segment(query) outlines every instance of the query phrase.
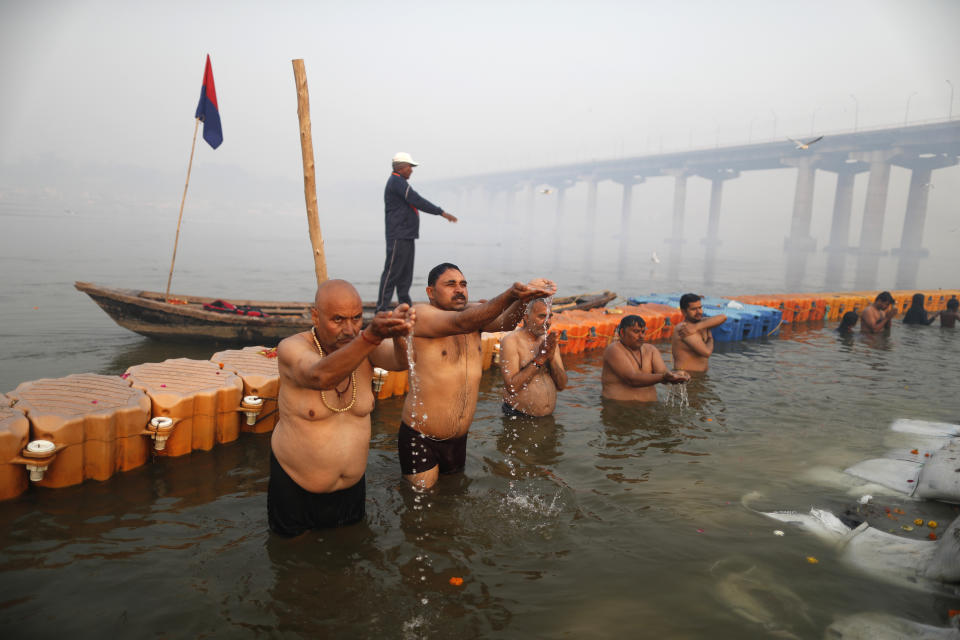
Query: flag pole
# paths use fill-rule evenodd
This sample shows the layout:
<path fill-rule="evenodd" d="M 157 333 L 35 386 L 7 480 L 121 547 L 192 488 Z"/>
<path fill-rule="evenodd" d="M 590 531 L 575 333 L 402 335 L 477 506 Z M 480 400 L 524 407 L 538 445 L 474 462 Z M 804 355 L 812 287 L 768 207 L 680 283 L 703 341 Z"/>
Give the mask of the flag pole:
<path fill-rule="evenodd" d="M 309 230 L 315 264 L 316 278 L 319 285 L 328 279 L 322 235 L 319 223 L 315 179 L 315 170 L 310 118 L 308 89 L 303 59 L 292 60 L 297 91 L 298 103 L 297 108 L 299 118 L 304 177 L 304 188 Z"/>
<path fill-rule="evenodd" d="M 194 131 L 189 163 L 185 186 L 180 208 L 173 252 L 164 301 L 169 303 L 169 294 L 176 255 L 185 200 L 189 183 L 190 174 L 192 169 L 192 162 L 194 154 L 197 131 L 199 127 L 200 119 L 197 117 Z"/>

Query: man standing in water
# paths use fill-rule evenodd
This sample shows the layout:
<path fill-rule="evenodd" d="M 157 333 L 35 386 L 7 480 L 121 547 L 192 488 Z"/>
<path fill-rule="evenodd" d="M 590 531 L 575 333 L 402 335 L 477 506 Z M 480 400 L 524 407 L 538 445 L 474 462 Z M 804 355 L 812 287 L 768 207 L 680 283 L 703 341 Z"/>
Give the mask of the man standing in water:
<path fill-rule="evenodd" d="M 431 303 L 416 305 L 417 321 L 413 335 L 414 358 L 410 392 L 406 395 L 398 437 L 398 448 L 402 475 L 420 489 L 432 487 L 437 481 L 440 473 L 448 474 L 462 471 L 465 465 L 467 435 L 476 407 L 482 368 L 480 331 L 504 331 L 514 329 L 522 314 L 526 302 L 555 294 L 556 286 L 550 280 L 536 279 L 527 284 L 516 283 L 501 294 L 482 304 L 468 306 L 467 282 L 457 265 L 443 263 L 430 271 L 426 293 Z"/>
<path fill-rule="evenodd" d="M 947 328 L 954 328 L 957 320 L 960 316 L 959 308 L 960 310 L 960 301 L 956 298 L 951 298 L 946 305 L 946 311 L 942 312 L 940 316 L 940 326 Z"/>
<path fill-rule="evenodd" d="M 523 325 L 502 338 L 500 349 L 500 366 L 504 381 L 502 409 L 505 415 L 512 415 L 540 417 L 551 414 L 555 408 L 557 392 L 566 386 L 567 376 L 557 346 L 557 334 L 548 332 L 551 312 L 546 301 L 539 299 L 527 304 Z"/>
<path fill-rule="evenodd" d="M 625 401 L 657 402 L 657 395 L 655 385 L 662 383 L 675 384 L 689 381 L 690 375 L 683 371 L 669 371 L 666 366 L 658 349 L 652 345 L 644 342 L 645 322 L 642 317 L 635 315 L 627 315 L 621 321 L 617 330 L 620 339 L 611 343 L 604 352 L 602 375 L 602 397 L 610 400 Z"/>
<path fill-rule="evenodd" d="M 866 306 L 861 314 L 861 332 L 866 333 L 880 333 L 889 329 L 893 318 L 896 314 L 895 302 L 891 294 L 886 290 L 877 295 L 873 303 Z"/>
<path fill-rule="evenodd" d="M 377 311 L 387 310 L 396 288 L 399 303 L 411 304 L 409 292 L 413 276 L 415 248 L 415 241 L 419 236 L 419 211 L 430 214 L 439 215 L 451 222 L 455 223 L 458 219 L 422 197 L 410 187 L 408 182 L 414 167 L 418 165 L 407 152 L 398 152 L 392 159 L 393 171 L 386 184 L 384 193 L 385 211 L 386 257 L 377 299 Z"/>
<path fill-rule="evenodd" d="M 704 319 L 701 297 L 691 292 L 680 297 L 680 309 L 684 317 L 683 322 L 676 326 L 671 339 L 674 368 L 686 371 L 703 372 L 708 371 L 708 360 L 714 349 L 714 341 L 711 329 L 726 322 L 726 316 L 721 314 Z"/>
<path fill-rule="evenodd" d="M 344 526 L 362 520 L 365 513 L 365 474 L 371 430 L 370 414 L 375 406 L 371 385 L 374 366 L 392 370 L 407 369 L 406 344 L 400 337 L 411 333 L 416 313 L 403 303 L 391 312 L 378 313 L 369 326 L 361 330 L 363 312 L 361 298 L 353 286 L 342 280 L 328 280 L 318 287 L 312 312 L 313 328 L 282 340 L 277 349 L 280 381 L 278 397 L 279 419 L 271 437 L 271 466 L 267 502 L 269 527 L 276 533 L 294 537 L 309 529 Z"/>

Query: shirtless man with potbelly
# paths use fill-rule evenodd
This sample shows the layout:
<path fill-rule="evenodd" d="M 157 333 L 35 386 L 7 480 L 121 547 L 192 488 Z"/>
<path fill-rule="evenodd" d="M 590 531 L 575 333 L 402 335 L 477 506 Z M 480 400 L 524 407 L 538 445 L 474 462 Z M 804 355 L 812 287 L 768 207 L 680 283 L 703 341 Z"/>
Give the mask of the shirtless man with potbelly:
<path fill-rule="evenodd" d="M 675 327 L 671 341 L 674 368 L 690 372 L 704 372 L 708 370 L 710 356 L 713 352 L 715 345 L 711 329 L 726 322 L 726 316 L 721 314 L 704 319 L 701 297 L 690 292 L 680 297 L 680 309 L 684 317 L 683 321 Z"/>
<path fill-rule="evenodd" d="M 645 332 L 645 322 L 642 317 L 635 315 L 627 315 L 621 321 L 617 330 L 619 340 L 613 342 L 605 349 L 601 377 L 603 398 L 611 400 L 638 402 L 656 402 L 658 398 L 655 385 L 663 383 L 676 384 L 689 381 L 690 375 L 683 371 L 672 371 L 668 370 L 658 349 L 644 340 Z"/>
<path fill-rule="evenodd" d="M 415 305 L 417 320 L 413 333 L 414 369 L 402 413 L 402 421 L 398 434 L 398 449 L 402 475 L 418 488 L 430 488 L 437 482 L 439 475 L 462 471 L 465 465 L 467 433 L 475 411 L 482 372 L 481 349 L 481 331 L 502 331 L 514 329 L 528 301 L 552 295 L 557 287 L 551 282 L 540 278 L 527 284 L 515 283 L 511 288 L 483 304 L 468 306 L 467 283 L 459 267 L 445 262 L 430 271 L 426 291 L 430 304 Z"/>
<path fill-rule="evenodd" d="M 279 418 L 271 437 L 271 470 L 268 491 L 268 520 L 271 531 L 286 536 L 296 536 L 310 529 L 344 526 L 362 520 L 365 514 L 365 472 L 371 434 L 371 414 L 375 403 L 371 385 L 374 366 L 390 370 L 407 369 L 406 346 L 403 336 L 409 334 L 414 326 L 415 312 L 403 303 L 390 312 L 379 312 L 368 326 L 362 330 L 362 301 L 353 286 L 342 280 L 329 280 L 319 285 L 312 313 L 312 329 L 284 339 L 277 348 L 280 383 L 278 397 Z"/>
<path fill-rule="evenodd" d="M 567 385 L 567 377 L 557 344 L 557 334 L 549 331 L 550 310 L 545 300 L 535 300 L 527 304 L 523 325 L 501 338 L 500 355 L 500 366 L 504 381 L 502 409 L 505 415 L 541 417 L 552 414 L 556 404 L 557 392 Z"/>

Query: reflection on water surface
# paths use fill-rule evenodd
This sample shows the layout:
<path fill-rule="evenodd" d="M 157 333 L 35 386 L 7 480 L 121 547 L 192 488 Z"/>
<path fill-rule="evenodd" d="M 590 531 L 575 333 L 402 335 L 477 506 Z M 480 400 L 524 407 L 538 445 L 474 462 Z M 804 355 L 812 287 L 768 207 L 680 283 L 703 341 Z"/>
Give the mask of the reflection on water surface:
<path fill-rule="evenodd" d="M 884 434 L 895 417 L 957 422 L 959 400 L 939 382 L 960 353 L 960 336 L 933 328 L 917 331 L 897 325 L 891 337 L 838 336 L 828 328 L 795 329 L 779 339 L 719 345 L 708 374 L 689 383 L 689 407 L 633 406 L 599 400 L 600 353 L 567 357 L 570 381 L 552 418 L 516 421 L 501 415 L 499 377 L 485 373 L 464 475 L 444 477 L 433 491 L 417 494 L 400 481 L 395 442 L 401 399 L 384 400 L 376 411 L 368 472 L 368 519 L 361 525 L 284 540 L 267 534 L 265 511 L 269 437 L 245 434 L 237 443 L 178 459 L 164 459 L 101 483 L 53 491 L 38 489 L 0 506 L 4 529 L 0 536 L 0 625 L 5 633 L 28 627 L 42 635 L 258 635 L 394 637 L 568 637 L 572 636 L 769 637 L 775 634 L 817 638 L 836 616 L 879 610 L 941 626 L 960 599 L 882 583 L 841 562 L 836 551 L 814 537 L 758 515 L 740 503 L 753 490 L 768 508 L 807 511 L 812 505 L 839 513 L 856 505 L 856 498 L 828 481 L 826 472 L 884 453 Z M 906 499 L 877 496 L 876 508 L 900 508 L 908 516 L 920 507 Z M 952 505 L 928 504 L 923 515 L 948 523 L 958 512 Z"/>

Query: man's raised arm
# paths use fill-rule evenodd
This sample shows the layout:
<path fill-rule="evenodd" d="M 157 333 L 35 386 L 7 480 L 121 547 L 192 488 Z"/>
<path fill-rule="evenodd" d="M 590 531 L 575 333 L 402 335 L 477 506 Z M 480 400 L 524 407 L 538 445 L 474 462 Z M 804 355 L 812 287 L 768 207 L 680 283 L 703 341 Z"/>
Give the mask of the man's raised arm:
<path fill-rule="evenodd" d="M 556 283 L 543 278 L 537 278 L 527 284 L 528 294 L 522 295 L 490 323 L 483 327 L 484 331 L 492 332 L 507 331 L 513 330 L 521 320 L 526 309 L 526 305 L 530 300 L 554 295 L 556 291 Z M 539 290 L 550 292 L 542 295 Z M 520 283 L 515 283 L 515 287 Z M 529 291 L 533 291 L 532 295 Z"/>
<path fill-rule="evenodd" d="M 380 312 L 369 325 L 360 331 L 355 338 L 345 345 L 321 357 L 319 351 L 299 334 L 282 340 L 278 348 L 278 363 L 300 387 L 324 390 L 331 389 L 358 367 L 385 338 L 408 334 L 413 325 L 412 314 L 393 315 L 387 312 Z"/>
<path fill-rule="evenodd" d="M 373 321 L 382 316 L 403 318 L 408 328 L 407 334 L 400 335 L 394 332 L 390 338 L 385 338 L 380 345 L 376 346 L 369 356 L 370 361 L 374 366 L 393 371 L 401 371 L 409 368 L 407 353 L 407 347 L 408 333 L 412 332 L 416 319 L 415 311 L 404 302 L 389 312 L 379 312 Z"/>
<path fill-rule="evenodd" d="M 434 338 L 471 333 L 497 325 L 496 320 L 515 303 L 523 303 L 533 299 L 552 295 L 555 290 L 555 285 L 550 289 L 538 287 L 532 283 L 524 284 L 517 282 L 509 289 L 484 303 L 468 307 L 461 311 L 450 311 L 438 309 L 429 305 L 421 305 L 418 309 L 418 320 L 414 328 L 414 335 L 418 337 Z"/>

